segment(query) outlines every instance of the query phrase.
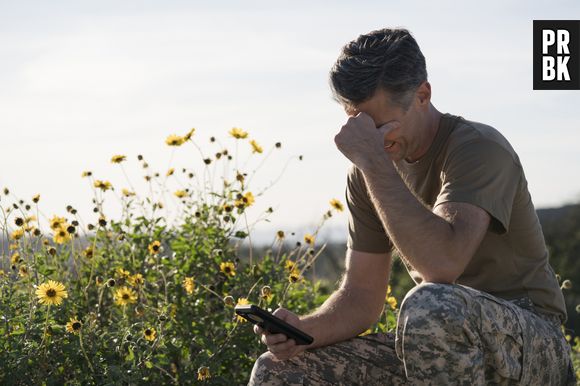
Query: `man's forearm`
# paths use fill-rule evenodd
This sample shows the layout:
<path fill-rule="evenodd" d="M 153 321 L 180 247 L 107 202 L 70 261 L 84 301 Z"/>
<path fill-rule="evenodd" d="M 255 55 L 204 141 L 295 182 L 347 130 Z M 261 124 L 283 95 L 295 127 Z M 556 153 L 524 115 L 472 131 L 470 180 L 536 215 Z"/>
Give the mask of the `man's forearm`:
<path fill-rule="evenodd" d="M 364 178 L 370 194 L 372 201 L 389 236 L 399 251 L 424 278 L 429 281 L 445 281 L 440 279 L 446 276 L 445 272 L 452 270 L 449 266 L 453 264 L 452 258 L 453 254 L 452 249 L 454 233 L 452 226 L 447 221 L 433 213 L 420 202 L 410 191 L 388 158 L 382 158 L 371 167 L 363 171 Z"/>
<path fill-rule="evenodd" d="M 344 288 L 340 288 L 331 295 L 313 314 L 300 317 L 304 331 L 314 337 L 314 343 L 307 348 L 314 348 L 324 346 L 345 340 L 356 336 L 370 327 L 378 318 L 382 310 L 378 306 L 373 309 L 369 309 L 368 301 L 371 294 L 363 290 L 353 290 Z"/>

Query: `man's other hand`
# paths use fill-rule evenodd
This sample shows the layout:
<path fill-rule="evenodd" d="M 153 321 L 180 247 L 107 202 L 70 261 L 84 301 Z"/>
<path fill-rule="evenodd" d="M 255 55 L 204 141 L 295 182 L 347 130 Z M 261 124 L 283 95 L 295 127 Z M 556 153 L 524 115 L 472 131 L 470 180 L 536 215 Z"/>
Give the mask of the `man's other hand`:
<path fill-rule="evenodd" d="M 285 360 L 293 357 L 304 351 L 307 346 L 305 345 L 297 345 L 294 339 L 289 339 L 283 334 L 272 334 L 257 325 L 254 325 L 254 333 L 261 336 L 261 341 L 265 344 L 276 360 Z M 273 312 L 273 315 L 283 320 L 289 324 L 301 330 L 301 321 L 297 315 L 286 309 L 282 308 L 279 308 Z"/>

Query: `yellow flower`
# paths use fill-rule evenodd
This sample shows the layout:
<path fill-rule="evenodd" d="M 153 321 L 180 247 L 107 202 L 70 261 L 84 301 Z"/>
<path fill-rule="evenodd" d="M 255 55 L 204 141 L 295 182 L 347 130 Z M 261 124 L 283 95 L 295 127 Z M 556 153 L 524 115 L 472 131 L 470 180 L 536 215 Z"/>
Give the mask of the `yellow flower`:
<path fill-rule="evenodd" d="M 84 178 L 84 177 L 88 177 L 92 175 L 92 172 L 90 171 L 83 171 L 81 176 Z"/>
<path fill-rule="evenodd" d="M 25 265 L 21 265 L 19 268 L 19 275 L 20 277 L 24 277 L 28 276 L 28 269 Z"/>
<path fill-rule="evenodd" d="M 174 191 L 174 195 L 179 198 L 183 198 L 187 196 L 189 194 L 184 190 L 179 190 L 175 192 Z"/>
<path fill-rule="evenodd" d="M 58 244 L 63 244 L 71 240 L 72 240 L 72 238 L 70 234 L 64 226 L 56 229 L 53 237 L 53 241 Z"/>
<path fill-rule="evenodd" d="M 129 284 L 135 287 L 137 287 L 143 285 L 144 281 L 142 274 L 138 273 L 128 277 L 127 282 L 128 280 Z"/>
<path fill-rule="evenodd" d="M 126 160 L 126 156 L 124 155 L 115 155 L 111 158 L 111 162 L 114 163 L 120 163 Z"/>
<path fill-rule="evenodd" d="M 36 295 L 40 303 L 46 305 L 60 305 L 63 299 L 68 297 L 67 291 L 65 290 L 65 286 L 61 283 L 53 280 L 49 280 L 48 282 L 40 285 L 36 290 Z"/>
<path fill-rule="evenodd" d="M 262 153 L 263 151 L 263 149 L 255 140 L 251 140 L 250 143 L 252 147 L 252 152 L 255 153 Z"/>
<path fill-rule="evenodd" d="M 14 252 L 14 253 L 11 257 L 11 264 L 16 264 L 20 262 L 21 261 L 21 257 L 19 253 L 20 252 Z"/>
<path fill-rule="evenodd" d="M 388 296 L 392 293 L 392 289 L 390 285 L 388 285 L 387 290 L 387 296 Z"/>
<path fill-rule="evenodd" d="M 106 191 L 112 188 L 112 186 L 110 182 L 109 181 L 95 180 L 94 185 L 94 187 L 100 189 L 104 191 Z"/>
<path fill-rule="evenodd" d="M 130 288 L 124 286 L 115 291 L 114 298 L 116 304 L 119 305 L 124 305 L 122 306 L 132 303 L 136 303 L 137 299 L 137 295 L 135 291 Z"/>
<path fill-rule="evenodd" d="M 314 244 L 315 239 L 313 235 L 307 234 L 304 236 L 304 240 L 307 244 L 311 245 L 315 245 Z"/>
<path fill-rule="evenodd" d="M 179 136 L 175 135 L 169 135 L 165 141 L 167 145 L 172 146 L 181 146 L 186 141 L 184 137 Z"/>
<path fill-rule="evenodd" d="M 229 131 L 229 134 L 233 137 L 237 139 L 243 139 L 247 138 L 248 134 L 248 133 L 240 128 L 234 127 Z"/>
<path fill-rule="evenodd" d="M 240 298 L 239 298 L 237 303 L 236 306 L 239 305 L 245 305 L 250 304 L 247 298 L 242 298 L 244 297 Z M 236 318 L 238 322 L 243 323 L 247 321 L 246 319 L 236 314 Z"/>
<path fill-rule="evenodd" d="M 82 324 L 80 320 L 79 320 L 75 317 L 71 317 L 69 322 L 67 322 L 66 327 L 66 331 L 70 333 L 77 334 L 79 334 L 81 330 L 82 326 Z"/>
<path fill-rule="evenodd" d="M 168 177 L 174 174 L 175 170 L 174 168 L 171 168 L 167 171 L 166 176 Z"/>
<path fill-rule="evenodd" d="M 300 272 L 299 270 L 295 268 L 290 273 L 288 278 L 290 283 L 296 283 L 300 278 Z"/>
<path fill-rule="evenodd" d="M 241 198 L 236 200 L 234 203 L 235 206 L 239 208 L 249 207 L 250 206 L 255 202 L 255 198 L 251 192 L 246 192 Z"/>
<path fill-rule="evenodd" d="M 338 211 L 341 212 L 344 210 L 344 206 L 343 205 L 339 200 L 335 199 L 331 199 L 330 202 L 331 207 L 332 207 Z"/>
<path fill-rule="evenodd" d="M 126 197 L 135 196 L 135 193 L 125 188 L 122 189 L 122 194 Z"/>
<path fill-rule="evenodd" d="M 40 199 L 40 194 L 37 194 L 32 197 L 32 201 L 35 203 L 38 203 Z"/>
<path fill-rule="evenodd" d="M 290 272 L 296 269 L 296 263 L 290 260 L 287 260 L 285 263 L 285 269 Z"/>
<path fill-rule="evenodd" d="M 185 277 L 183 281 L 183 286 L 184 288 L 188 294 L 192 294 L 194 290 L 195 286 L 194 279 L 193 277 Z"/>
<path fill-rule="evenodd" d="M 61 227 L 62 226 L 66 226 L 66 219 L 62 217 L 54 216 L 53 217 L 49 222 L 51 230 L 52 229 L 55 230 Z"/>
<path fill-rule="evenodd" d="M 83 251 L 83 255 L 87 258 L 89 259 L 93 257 L 94 255 L 94 250 L 93 245 L 88 245 Z"/>
<path fill-rule="evenodd" d="M 261 288 L 261 297 L 265 300 L 269 302 L 272 298 L 273 296 L 272 291 L 270 286 L 265 286 Z"/>
<path fill-rule="evenodd" d="M 397 307 L 397 301 L 395 297 L 389 296 L 386 299 L 386 303 L 388 303 L 392 310 L 395 310 Z"/>
<path fill-rule="evenodd" d="M 149 341 L 154 341 L 156 338 L 156 331 L 154 328 L 150 327 L 151 328 L 147 328 L 143 331 L 144 337 L 145 339 Z"/>
<path fill-rule="evenodd" d="M 210 371 L 209 367 L 203 366 L 198 369 L 198 375 L 197 380 L 201 380 L 203 381 L 208 379 L 211 378 Z"/>
<path fill-rule="evenodd" d="M 11 235 L 11 236 L 14 240 L 18 240 L 22 238 L 24 235 L 24 229 L 20 229 L 22 228 L 15 230 Z"/>
<path fill-rule="evenodd" d="M 130 272 L 120 267 L 116 269 L 116 275 L 120 278 L 127 278 L 130 276 Z"/>
<path fill-rule="evenodd" d="M 195 131 L 195 128 L 193 128 L 183 137 L 185 141 L 186 141 L 190 140 Z"/>
<path fill-rule="evenodd" d="M 158 240 L 154 241 L 148 246 L 149 253 L 152 255 L 156 255 L 158 254 L 160 250 L 161 244 Z"/>
<path fill-rule="evenodd" d="M 229 277 L 235 276 L 235 267 L 233 263 L 231 262 L 222 262 L 220 265 L 220 271 L 224 273 L 227 276 L 231 276 Z"/>

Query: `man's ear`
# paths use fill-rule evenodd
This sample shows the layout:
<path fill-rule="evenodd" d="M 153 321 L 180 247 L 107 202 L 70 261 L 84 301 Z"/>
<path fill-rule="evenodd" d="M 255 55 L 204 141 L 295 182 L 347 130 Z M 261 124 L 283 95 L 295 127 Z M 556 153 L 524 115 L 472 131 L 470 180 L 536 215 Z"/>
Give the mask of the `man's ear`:
<path fill-rule="evenodd" d="M 424 81 L 419 87 L 416 92 L 415 94 L 416 98 L 416 100 L 420 106 L 429 105 L 431 97 L 431 87 L 429 82 L 428 81 Z"/>

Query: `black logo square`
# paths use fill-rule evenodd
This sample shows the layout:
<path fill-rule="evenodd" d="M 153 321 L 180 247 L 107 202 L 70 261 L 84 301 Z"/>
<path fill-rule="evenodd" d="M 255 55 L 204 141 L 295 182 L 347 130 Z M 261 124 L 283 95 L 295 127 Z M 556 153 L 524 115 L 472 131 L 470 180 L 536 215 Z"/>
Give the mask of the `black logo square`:
<path fill-rule="evenodd" d="M 533 90 L 580 90 L 580 20 L 533 20 Z"/>

